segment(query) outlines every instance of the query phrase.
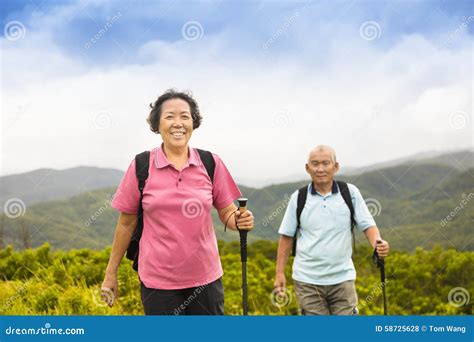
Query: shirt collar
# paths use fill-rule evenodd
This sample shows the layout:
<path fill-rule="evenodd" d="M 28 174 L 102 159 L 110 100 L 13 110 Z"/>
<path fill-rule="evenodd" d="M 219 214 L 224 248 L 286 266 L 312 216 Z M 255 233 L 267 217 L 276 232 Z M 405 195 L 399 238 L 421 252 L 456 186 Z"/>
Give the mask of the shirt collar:
<path fill-rule="evenodd" d="M 163 148 L 163 143 L 160 147 L 156 148 L 155 153 L 155 164 L 156 168 L 164 168 L 171 164 L 165 154 Z M 194 165 L 199 165 L 201 164 L 200 159 L 197 154 L 197 150 L 188 146 L 188 156 L 189 156 L 187 165 L 185 166 Z"/>
<path fill-rule="evenodd" d="M 332 194 L 335 194 L 339 192 L 339 189 L 336 181 L 333 181 L 332 186 Z M 318 194 L 314 186 L 314 185 L 313 181 L 310 185 L 311 194 L 313 195 L 317 195 Z"/>

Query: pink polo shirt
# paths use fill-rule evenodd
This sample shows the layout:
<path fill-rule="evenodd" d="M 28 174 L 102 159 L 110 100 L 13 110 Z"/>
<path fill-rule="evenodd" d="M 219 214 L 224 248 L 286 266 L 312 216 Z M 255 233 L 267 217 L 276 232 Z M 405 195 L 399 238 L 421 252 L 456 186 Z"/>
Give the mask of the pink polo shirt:
<path fill-rule="evenodd" d="M 223 162 L 217 155 L 213 154 L 216 163 L 213 184 L 211 181 L 197 151 L 190 147 L 188 162 L 180 172 L 170 163 L 161 148 L 154 148 L 150 153 L 149 177 L 146 182 L 143 193 L 144 227 L 139 247 L 140 251 L 138 269 L 139 277 L 146 287 L 160 289 L 180 289 L 205 285 L 218 279 L 223 275 L 211 213 L 212 205 L 218 210 L 227 207 L 236 199 L 240 197 L 241 193 Z M 133 214 L 137 214 L 140 197 L 135 170 L 135 160 L 133 160 L 122 180 L 112 202 L 112 207 L 121 212 Z"/>

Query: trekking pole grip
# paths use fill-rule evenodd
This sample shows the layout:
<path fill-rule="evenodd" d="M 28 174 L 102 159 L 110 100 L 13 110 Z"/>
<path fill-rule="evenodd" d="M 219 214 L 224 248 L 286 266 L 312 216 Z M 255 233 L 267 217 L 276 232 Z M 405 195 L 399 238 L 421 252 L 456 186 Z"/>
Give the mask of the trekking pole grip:
<path fill-rule="evenodd" d="M 384 263 L 384 258 L 379 256 L 378 252 L 377 251 L 377 245 L 382 244 L 383 241 L 381 239 L 377 239 L 376 241 L 375 252 L 377 256 L 377 260 L 379 265 L 385 264 Z"/>
<path fill-rule="evenodd" d="M 248 231 L 246 230 L 242 230 L 237 227 L 240 237 L 240 245 L 241 261 L 246 263 L 247 259 L 247 235 Z M 247 209 L 247 203 L 248 199 L 246 198 L 240 198 L 238 199 L 239 205 L 238 209 L 241 214 L 245 212 Z"/>

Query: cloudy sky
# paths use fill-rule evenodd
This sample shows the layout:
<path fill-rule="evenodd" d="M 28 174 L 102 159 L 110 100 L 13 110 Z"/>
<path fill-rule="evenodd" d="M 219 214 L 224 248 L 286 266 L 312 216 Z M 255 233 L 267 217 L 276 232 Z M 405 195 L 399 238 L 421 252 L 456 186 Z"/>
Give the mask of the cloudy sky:
<path fill-rule="evenodd" d="M 159 145 L 162 139 L 149 130 L 146 120 L 149 104 L 168 88 L 191 90 L 198 101 L 204 118 L 202 126 L 194 132 L 190 145 L 210 150 L 220 155 L 237 179 L 268 179 L 303 173 L 308 150 L 318 144 L 328 144 L 336 148 L 341 165 L 360 166 L 431 150 L 447 151 L 473 147 L 472 99 L 474 11 L 470 1 L 226 1 L 220 0 L 198 1 L 3 1 L 0 13 L 3 28 L 1 40 L 1 92 L 2 104 L 1 175 L 16 173 L 45 167 L 61 169 L 83 165 L 125 169 L 136 153 Z"/>

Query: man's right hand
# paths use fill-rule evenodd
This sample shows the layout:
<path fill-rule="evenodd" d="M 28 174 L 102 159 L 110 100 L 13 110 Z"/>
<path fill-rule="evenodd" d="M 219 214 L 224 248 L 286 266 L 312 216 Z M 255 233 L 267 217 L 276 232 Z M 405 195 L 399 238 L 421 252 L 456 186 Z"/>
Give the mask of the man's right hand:
<path fill-rule="evenodd" d="M 104 302 L 110 307 L 112 307 L 115 301 L 118 297 L 118 286 L 117 275 L 115 274 L 106 274 L 105 278 L 101 286 L 101 297 Z"/>
<path fill-rule="evenodd" d="M 278 290 L 278 292 L 283 293 L 286 287 L 286 278 L 284 273 L 277 273 L 275 278 L 274 287 L 274 288 Z"/>

